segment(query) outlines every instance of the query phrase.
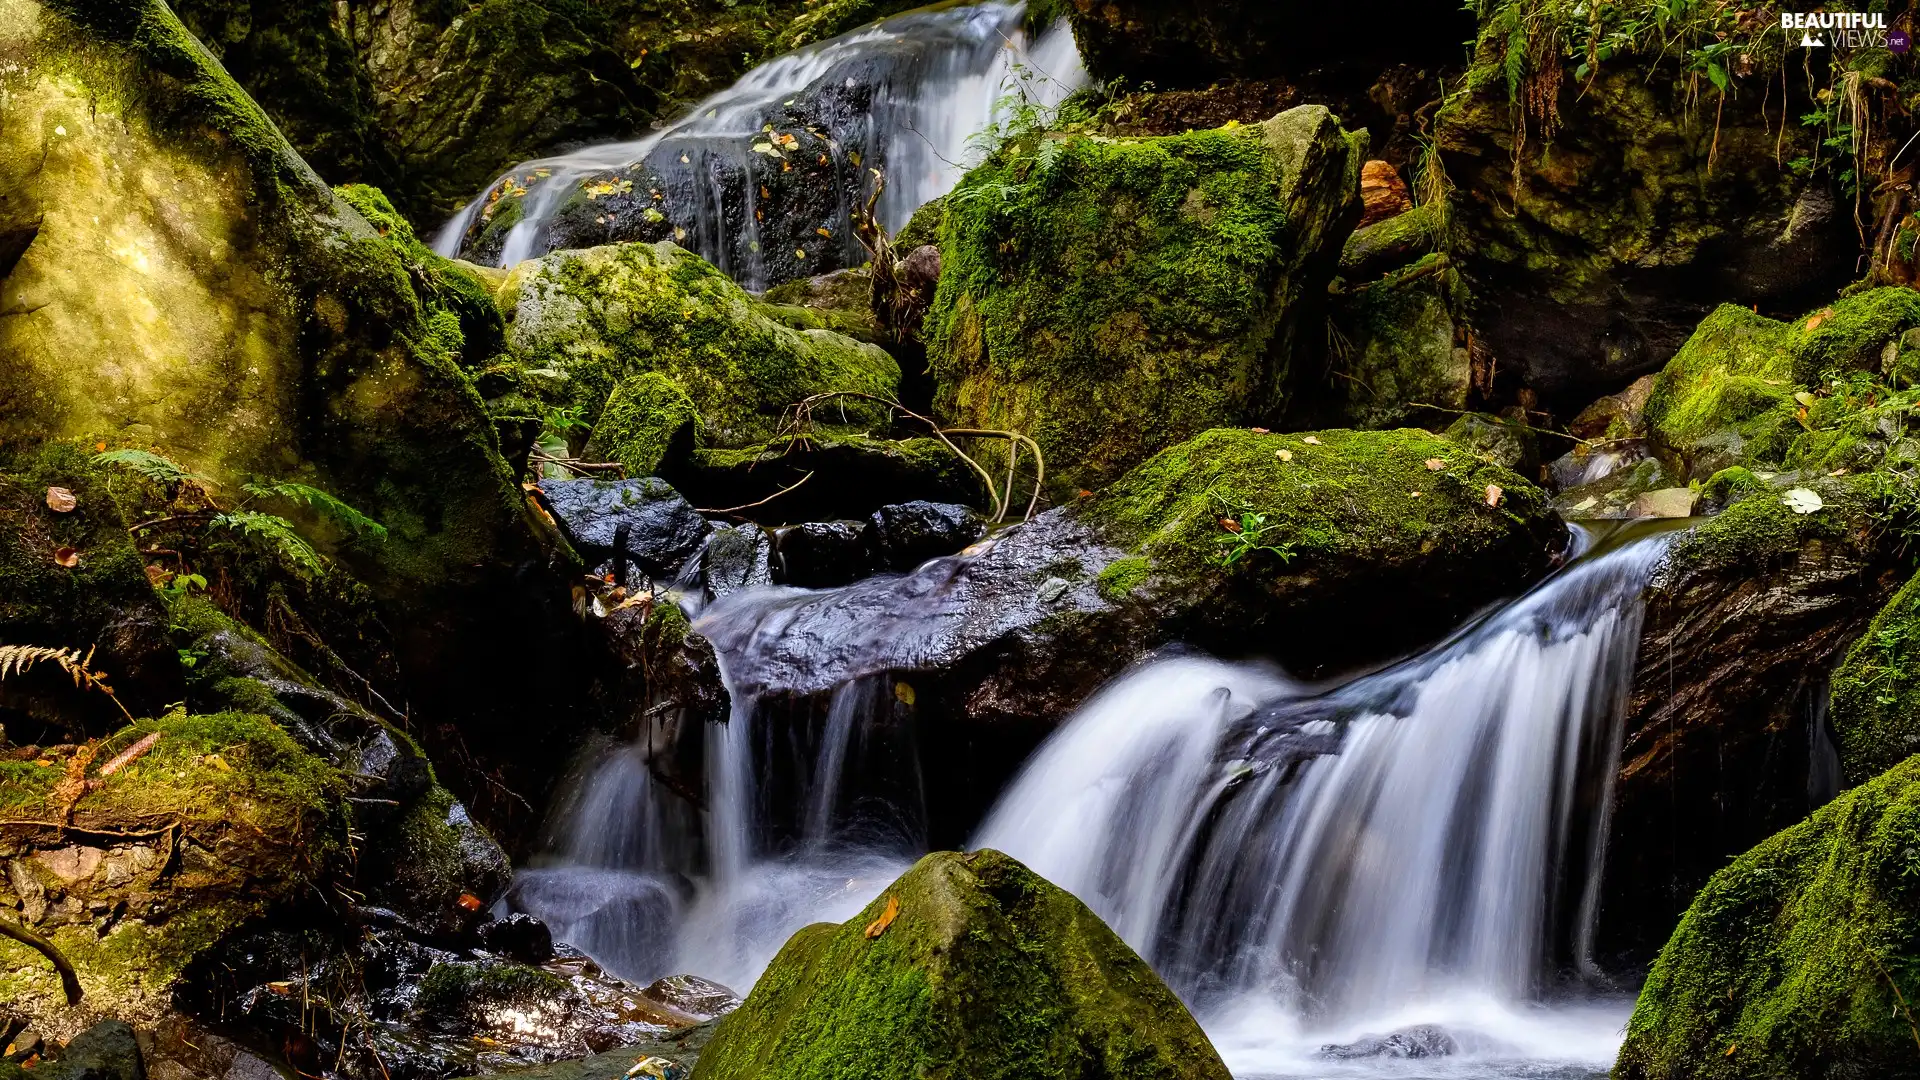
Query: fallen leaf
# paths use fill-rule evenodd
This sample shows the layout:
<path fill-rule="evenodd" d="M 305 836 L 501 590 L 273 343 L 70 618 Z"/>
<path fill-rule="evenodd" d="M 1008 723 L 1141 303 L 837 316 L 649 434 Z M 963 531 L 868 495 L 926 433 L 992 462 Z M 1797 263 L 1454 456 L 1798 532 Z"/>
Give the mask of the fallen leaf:
<path fill-rule="evenodd" d="M 54 561 L 60 566 L 66 568 L 73 568 L 77 566 L 80 560 L 80 554 L 76 549 L 69 547 L 60 547 L 54 554 Z"/>
<path fill-rule="evenodd" d="M 1833 309 L 1830 307 L 1823 309 L 1808 320 L 1805 329 L 1811 331 L 1816 329 L 1829 317 L 1833 314 Z"/>
<path fill-rule="evenodd" d="M 1425 461 L 1425 467 L 1430 471 L 1439 471 L 1445 467 L 1443 459 L 1433 458 Z"/>
<path fill-rule="evenodd" d="M 1077 492 L 1077 497 L 1083 499 L 1093 497 L 1094 492 L 1088 489 L 1079 489 Z"/>
<path fill-rule="evenodd" d="M 70 513 L 77 507 L 77 500 L 69 489 L 62 487 L 55 486 L 47 488 L 46 495 L 46 503 L 50 509 L 58 513 Z"/>
<path fill-rule="evenodd" d="M 1810 407 L 1815 404 L 1817 399 L 1810 393 L 1804 391 L 1800 391 L 1793 394 L 1793 399 L 1802 406 Z"/>
<path fill-rule="evenodd" d="M 467 911 L 472 912 L 478 911 L 484 906 L 484 902 L 478 897 L 470 893 L 462 893 L 457 900 L 458 906 Z"/>
<path fill-rule="evenodd" d="M 98 442 L 96 445 L 96 451 L 102 453 L 106 452 L 108 443 L 103 442 Z"/>
<path fill-rule="evenodd" d="M 807 257 L 807 254 L 804 249 L 798 249 L 796 252 L 796 258 L 803 259 Z"/>
<path fill-rule="evenodd" d="M 1493 484 L 1487 484 L 1485 491 L 1485 503 L 1491 507 L 1497 507 L 1500 503 L 1503 496 L 1503 490 L 1500 486 Z"/>
<path fill-rule="evenodd" d="M 864 932 L 865 936 L 869 939 L 876 938 L 885 932 L 898 916 L 901 907 L 896 894 L 889 894 L 886 905 L 880 917 L 867 925 Z"/>
<path fill-rule="evenodd" d="M 1734 1044 L 1730 1044 L 1727 1050 L 1723 1056 L 1729 1058 L 1734 1055 L 1738 1048 L 1738 1043 Z"/>
<path fill-rule="evenodd" d="M 1250 429 L 1254 434 L 1266 434 L 1270 433 L 1269 429 L 1262 427 L 1257 427 L 1257 426 Z"/>
<path fill-rule="evenodd" d="M 1783 504 L 1797 514 L 1809 514 L 1824 508 L 1824 501 L 1818 493 L 1803 487 L 1797 487 L 1786 492 L 1782 500 Z"/>
<path fill-rule="evenodd" d="M 175 575 L 172 571 L 158 564 L 146 564 L 145 572 L 150 584 L 155 587 L 160 587 L 167 583 Z"/>
<path fill-rule="evenodd" d="M 283 996 L 288 996 L 292 993 L 293 985 L 291 981 L 277 981 L 264 984 L 265 988 L 276 995 Z"/>
<path fill-rule="evenodd" d="M 831 238 L 832 234 L 830 229 L 823 227 L 819 227 L 815 229 L 816 233 L 824 238 Z"/>
<path fill-rule="evenodd" d="M 39 767 L 51 767 L 55 764 L 52 760 L 45 758 L 35 760 L 34 764 Z"/>
<path fill-rule="evenodd" d="M 1307 444 L 1314 445 L 1321 445 L 1320 440 L 1314 436 L 1311 435 L 1304 437 L 1303 441 Z"/>
<path fill-rule="evenodd" d="M 894 693 L 897 700 L 906 705 L 913 706 L 916 702 L 916 693 L 913 687 L 907 682 L 901 681 L 895 683 Z"/>
<path fill-rule="evenodd" d="M 223 773 L 229 773 L 233 771 L 229 763 L 218 752 L 205 755 L 201 762 Z"/>
<path fill-rule="evenodd" d="M 1276 450 L 1275 457 L 1281 460 L 1289 462 L 1293 459 L 1293 455 L 1291 451 L 1286 449 Z"/>
<path fill-rule="evenodd" d="M 1414 490 L 1409 492 L 1410 497 L 1417 498 L 1422 497 L 1422 492 L 1418 490 Z"/>
<path fill-rule="evenodd" d="M 1219 523 L 1223 529 L 1233 533 L 1239 533 L 1243 531 L 1243 527 L 1237 522 L 1230 518 L 1223 517 L 1219 519 Z"/>

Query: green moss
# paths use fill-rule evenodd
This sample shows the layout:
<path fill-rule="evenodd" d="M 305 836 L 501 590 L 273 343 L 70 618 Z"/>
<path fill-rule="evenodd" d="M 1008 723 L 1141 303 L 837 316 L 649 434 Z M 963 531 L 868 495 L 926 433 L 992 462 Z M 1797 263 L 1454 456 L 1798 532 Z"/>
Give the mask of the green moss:
<path fill-rule="evenodd" d="M 629 477 L 655 475 L 671 455 L 691 453 L 697 441 L 701 418 L 693 401 L 673 378 L 659 372 L 645 372 L 622 381 L 614 390 L 601 413 L 591 441 L 593 458 L 620 462 Z"/>
<path fill-rule="evenodd" d="M 1860 784 L 1888 770 L 1920 750 L 1920 577 L 1908 582 L 1876 616 L 1858 642 L 1852 646 L 1832 676 L 1829 721 L 1847 780 Z"/>
<path fill-rule="evenodd" d="M 420 983 L 416 1007 L 425 1012 L 456 1013 L 477 1012 L 489 1006 L 513 1005 L 540 998 L 566 994 L 572 987 L 564 978 L 541 969 L 520 964 L 441 962 L 430 968 Z"/>
<path fill-rule="evenodd" d="M 1752 434 L 1756 453 L 1782 453 L 1792 415 L 1794 386 L 1793 361 L 1789 353 L 1790 327 L 1734 305 L 1723 305 L 1707 317 L 1660 374 L 1645 407 L 1644 416 L 1650 435 L 1662 446 L 1682 454 L 1707 436 L 1727 430 Z"/>
<path fill-rule="evenodd" d="M 1216 429 L 1161 453 L 1085 503 L 1083 514 L 1160 571 L 1196 578 L 1217 572 L 1229 577 L 1261 578 L 1275 575 L 1271 553 L 1254 552 L 1227 568 L 1218 568 L 1227 549 L 1219 519 L 1249 512 L 1265 515 L 1266 541 L 1289 548 L 1298 573 L 1329 575 L 1339 566 L 1363 564 L 1376 573 L 1406 560 L 1502 545 L 1552 519 L 1542 492 L 1517 475 L 1428 432 L 1413 430 L 1379 432 L 1329 431 L 1307 434 L 1262 434 L 1242 429 Z M 1500 488 L 1499 506 L 1487 506 L 1489 485 Z"/>
<path fill-rule="evenodd" d="M 1434 410 L 1463 410 L 1471 384 L 1471 367 L 1466 349 L 1455 347 L 1455 295 L 1460 289 L 1457 276 L 1438 255 L 1335 298 L 1333 320 L 1347 338 L 1344 349 L 1336 353 L 1331 389 L 1337 400 L 1337 422 L 1341 426 L 1376 428 L 1401 426 L 1436 415 Z"/>
<path fill-rule="evenodd" d="M 1831 379 L 1853 373 L 1890 374 L 1899 350 L 1899 340 L 1906 330 L 1920 325 L 1920 292 L 1902 285 L 1868 290 L 1851 295 L 1794 323 L 1792 338 L 1792 379 L 1810 386 L 1822 385 Z"/>
<path fill-rule="evenodd" d="M 1744 1080 L 1755 1077 L 1868 1076 L 1905 1079 L 1920 1075 L 1910 1015 L 1898 998 L 1913 1003 L 1920 988 L 1920 758 L 1916 756 L 1828 804 L 1807 820 L 1770 838 L 1716 874 L 1693 902 L 1655 963 L 1639 998 L 1614 1075 L 1619 1080 Z"/>
<path fill-rule="evenodd" d="M 1745 574 L 1798 559 L 1806 542 L 1817 540 L 1835 540 L 1868 515 L 1869 505 L 1858 480 L 1820 482 L 1816 488 L 1827 507 L 1821 511 L 1801 515 L 1788 506 L 1780 493 L 1769 489 L 1752 492 L 1672 543 L 1669 557 L 1676 562 L 1708 570 L 1739 569 Z"/>
<path fill-rule="evenodd" d="M 814 925 L 799 932 L 785 945 L 742 1008 L 723 1020 L 695 1069 L 698 1080 L 809 1078 L 813 1080 L 893 1080 L 941 1074 L 957 1064 L 967 1076 L 1048 1080 L 1096 1076 L 1225 1080 L 1226 1070 L 1185 1008 L 1136 955 L 1076 899 L 997 851 L 929 854 L 854 919 L 840 926 Z"/>
<path fill-rule="evenodd" d="M 1097 587 L 1101 595 L 1111 601 L 1121 601 L 1129 596 L 1150 578 L 1150 561 L 1142 556 L 1128 556 L 1114 561 L 1105 567 L 1097 577 Z"/>
<path fill-rule="evenodd" d="M 899 367 L 883 350 L 824 331 L 795 331 L 768 318 L 741 288 L 701 259 L 669 243 L 631 244 L 557 253 L 520 269 L 502 290 L 501 301 L 513 311 L 512 344 L 524 361 L 565 374 L 564 398 L 595 424 L 618 383 L 649 371 L 672 378 L 697 408 L 709 435 L 719 445 L 736 445 L 774 435 L 787 408 L 812 394 L 841 389 L 891 398 L 897 391 Z M 822 410 L 822 420 L 860 426 L 887 422 L 881 411 L 869 403 L 850 401 Z"/>
<path fill-rule="evenodd" d="M 1396 263 L 1416 261 L 1423 255 L 1434 251 L 1440 246 L 1444 207 L 1439 203 L 1427 203 L 1353 232 L 1345 241 L 1340 260 L 1341 273 L 1351 278 L 1358 275 L 1363 279 L 1378 273 Z"/>
<path fill-rule="evenodd" d="M 1325 108 L 1298 108 L 1259 125 L 1136 140 L 1028 134 L 970 173 L 945 201 L 940 234 L 944 271 L 924 330 L 942 417 L 964 426 L 1024 431 L 1039 443 L 1061 491 L 1097 487 L 1159 449 L 1214 425 L 1253 422 L 1283 403 L 1289 391 L 1290 357 L 1305 344 L 1304 325 L 1320 333 L 1316 305 L 1332 258 L 1325 256 L 1350 208 L 1360 156 Z"/>

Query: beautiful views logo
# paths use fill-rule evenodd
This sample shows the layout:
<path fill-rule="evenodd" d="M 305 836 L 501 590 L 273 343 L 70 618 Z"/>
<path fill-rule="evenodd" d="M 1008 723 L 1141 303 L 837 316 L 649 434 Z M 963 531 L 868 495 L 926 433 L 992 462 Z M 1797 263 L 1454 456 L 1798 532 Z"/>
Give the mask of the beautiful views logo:
<path fill-rule="evenodd" d="M 1798 31 L 1801 36 L 1799 44 L 1803 47 L 1836 47 L 1850 50 L 1865 48 L 1891 48 L 1897 52 L 1905 52 L 1911 41 L 1904 32 L 1895 31 L 1899 38 L 1898 42 L 1891 40 L 1886 14 L 1861 12 L 1782 12 L 1781 25 L 1784 31 Z"/>

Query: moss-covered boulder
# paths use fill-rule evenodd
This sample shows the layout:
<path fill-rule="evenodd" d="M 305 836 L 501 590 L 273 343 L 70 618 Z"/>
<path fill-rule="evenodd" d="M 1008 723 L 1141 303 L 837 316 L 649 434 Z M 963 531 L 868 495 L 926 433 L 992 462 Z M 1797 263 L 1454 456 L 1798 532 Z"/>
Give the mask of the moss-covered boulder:
<path fill-rule="evenodd" d="M 1829 722 L 1844 778 L 1848 783 L 1861 784 L 1920 752 L 1920 577 L 1903 586 L 1869 624 L 1832 675 Z"/>
<path fill-rule="evenodd" d="M 1804 308 L 1853 278 L 1858 241 L 1849 207 L 1832 193 L 1816 128 L 1780 121 L 1825 108 L 1778 66 L 1794 51 L 1769 38 L 1780 30 L 1727 8 L 1705 9 L 1666 32 L 1646 33 L 1655 5 L 1622 2 L 1592 15 L 1529 0 L 1485 4 L 1467 84 L 1438 113 L 1437 141 L 1450 182 L 1449 249 L 1480 302 L 1474 319 L 1502 370 L 1522 377 L 1552 407 L 1568 411 L 1666 362 L 1710 310 L 1723 301 L 1787 311 Z M 1726 88 L 1702 87 L 1700 69 L 1678 60 L 1723 41 L 1753 43 L 1715 68 Z"/>
<path fill-rule="evenodd" d="M 556 396 L 591 426 L 612 408 L 610 430 L 597 436 L 597 449 L 616 460 L 655 461 L 684 422 L 684 408 L 662 407 L 676 387 L 697 410 L 702 443 L 735 447 L 779 434 L 788 409 L 811 395 L 847 390 L 891 400 L 897 392 L 900 368 L 883 350 L 824 330 L 795 330 L 769 317 L 752 297 L 704 260 L 668 242 L 558 252 L 516 268 L 497 296 L 510 321 L 509 344 L 524 363 L 557 377 Z M 870 401 L 847 399 L 822 412 L 849 425 L 876 426 L 889 422 L 883 409 Z M 665 378 L 637 382 L 627 381 L 651 373 Z"/>
<path fill-rule="evenodd" d="M 86 1010 L 151 1021 L 167 1008 L 172 985 L 191 961 L 249 919 L 323 884 L 350 859 L 347 777 L 262 716 L 244 713 L 190 715 L 183 711 L 130 725 L 97 745 L 13 748 L 0 756 L 0 851 L 7 872 L 0 880 L 0 897 L 31 930 L 52 941 L 77 968 Z M 0 998 L 54 1032 L 79 1026 L 83 1011 L 67 1008 L 53 969 L 28 947 L 0 939 Z M 149 749 L 130 763 L 108 771 L 116 756 L 146 743 Z"/>
<path fill-rule="evenodd" d="M 1442 424 L 1466 408 L 1474 388 L 1472 364 L 1464 330 L 1456 314 L 1466 311 L 1467 300 L 1458 275 L 1441 255 L 1431 254 L 1374 280 L 1347 288 L 1333 297 L 1331 325 L 1341 335 L 1328 360 L 1328 379 L 1316 392 L 1303 395 L 1328 423 L 1363 428 L 1391 428 L 1415 423 Z"/>
<path fill-rule="evenodd" d="M 1860 468 L 1852 453 L 1860 435 L 1880 424 L 1881 416 L 1861 408 L 1873 394 L 1871 385 L 1900 385 L 1920 362 L 1920 340 L 1910 340 L 1907 333 L 1920 324 L 1920 293 L 1905 287 L 1887 287 L 1851 294 L 1789 323 L 1768 318 L 1736 305 L 1722 305 L 1707 317 L 1660 372 L 1644 407 L 1644 422 L 1650 442 L 1677 475 L 1703 480 L 1729 465 L 1759 462 L 1821 469 Z"/>
<path fill-rule="evenodd" d="M 1920 1077 L 1913 1008 L 1916 966 L 1920 966 L 1920 757 L 1910 759 L 1755 847 L 1715 874 L 1694 900 L 1655 963 L 1643 987 L 1613 1076 L 1620 1080 L 1724 1080 L 1755 1077 L 1866 1076 L 1894 1078 Z"/>
<path fill-rule="evenodd" d="M 857 917 L 843 925 L 815 924 L 791 938 L 740 1009 L 723 1020 L 695 1069 L 698 1080 L 761 1080 L 829 1076 L 906 1079 L 952 1071 L 978 1077 L 1037 1078 L 1101 1076 L 1226 1080 L 1228 1073 L 1196 1022 L 1158 976 L 1081 902 L 998 851 L 929 854 Z"/>
<path fill-rule="evenodd" d="M 1261 422 L 1284 406 L 1297 375 L 1297 355 L 1323 340 L 1324 294 L 1346 233 L 1358 216 L 1357 182 L 1365 148 L 1322 106 L 1288 110 L 1265 123 L 1153 138 L 1033 135 L 1002 148 L 946 198 L 939 234 L 944 267 L 924 329 L 940 418 L 957 426 L 1022 431 L 1041 445 L 1056 491 L 1098 487 L 1158 450 L 1212 426 Z"/>

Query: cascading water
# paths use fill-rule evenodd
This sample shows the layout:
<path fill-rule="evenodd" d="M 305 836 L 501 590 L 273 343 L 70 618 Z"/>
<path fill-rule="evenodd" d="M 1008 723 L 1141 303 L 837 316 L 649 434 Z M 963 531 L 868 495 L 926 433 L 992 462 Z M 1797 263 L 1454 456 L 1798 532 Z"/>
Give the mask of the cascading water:
<path fill-rule="evenodd" d="M 1624 1006 L 1542 1005 L 1552 973 L 1585 969 L 1622 711 L 1638 638 L 1641 591 L 1665 544 L 1649 538 L 1579 561 L 1529 594 L 1427 654 L 1320 694 L 1267 667 L 1192 658 L 1169 659 L 1134 671 L 1094 697 L 1039 751 L 978 832 L 976 846 L 1002 849 L 1083 898 L 1185 996 L 1239 1076 L 1328 1075 L 1319 1047 L 1434 1023 L 1464 1052 L 1446 1075 L 1495 1076 L 1500 1061 L 1523 1063 L 1513 1075 L 1542 1075 L 1541 1062 L 1562 1062 L 1582 1076 L 1611 1062 Z"/>
<path fill-rule="evenodd" d="M 908 13 L 773 60 L 692 109 L 685 120 L 639 140 L 597 146 L 516 166 L 452 220 L 434 242 L 438 252 L 508 266 L 555 249 L 629 240 L 674 239 L 752 289 L 857 263 L 866 257 L 849 228 L 851 211 L 865 200 L 875 168 L 886 176 L 876 215 L 884 228 L 897 229 L 924 203 L 945 193 L 960 178 L 973 136 L 993 125 L 1010 88 L 1048 107 L 1085 81 L 1070 33 L 1061 24 L 1029 41 L 1022 5 L 995 2 Z"/>
<path fill-rule="evenodd" d="M 1157 660 L 1120 678 L 1082 706 L 1033 757 L 976 834 L 976 846 L 1001 848 L 1080 896 L 1145 956 L 1188 1001 L 1239 1077 L 1591 1077 L 1611 1059 L 1627 1007 L 1583 989 L 1623 704 L 1638 638 L 1641 591 L 1665 544 L 1655 536 L 1588 553 L 1528 594 L 1421 655 L 1332 688 L 1301 686 L 1273 667 L 1187 656 Z M 898 708 L 889 659 L 919 651 L 904 629 L 820 640 L 818 663 L 849 674 L 816 706 L 796 705 L 759 677 L 785 667 L 832 607 L 869 613 L 877 590 L 919 595 L 985 556 L 938 559 L 910 575 L 817 592 L 766 587 L 737 592 L 701 611 L 695 625 L 716 647 L 733 705 L 727 723 L 708 725 L 702 747 L 706 805 L 699 809 L 652 774 L 659 736 L 593 755 L 559 814 L 552 854 L 518 876 L 512 899 L 620 973 L 644 980 L 682 969 L 747 989 L 790 934 L 809 922 L 850 918 L 925 849 L 925 824 L 911 711 Z M 1438 1031 L 1451 1056 L 1419 1060 L 1329 1058 L 1322 1046 L 1363 1043 L 1367 1035 Z M 871 664 L 833 650 L 875 651 Z"/>

